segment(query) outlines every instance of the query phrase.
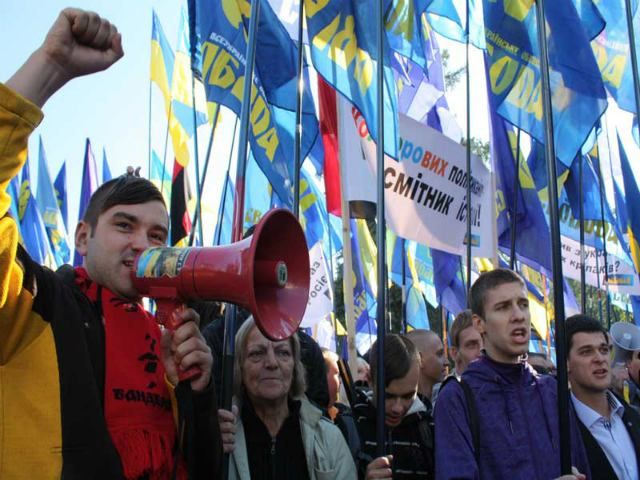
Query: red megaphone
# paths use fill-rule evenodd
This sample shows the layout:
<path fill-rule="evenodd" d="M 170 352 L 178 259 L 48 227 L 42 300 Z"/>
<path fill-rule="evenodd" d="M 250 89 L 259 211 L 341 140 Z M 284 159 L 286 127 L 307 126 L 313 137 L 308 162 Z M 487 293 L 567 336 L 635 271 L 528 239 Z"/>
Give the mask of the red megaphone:
<path fill-rule="evenodd" d="M 274 341 L 286 339 L 296 331 L 303 317 L 308 300 L 310 277 L 309 255 L 304 233 L 298 221 L 292 213 L 283 209 L 275 209 L 266 213 L 256 226 L 253 235 L 241 241 L 226 246 L 181 248 L 157 247 L 146 249 L 137 256 L 131 275 L 134 286 L 140 295 L 152 298 L 156 301 L 158 322 L 171 329 L 179 327 L 172 314 L 189 300 L 223 301 L 236 304 L 250 311 L 263 335 Z M 196 376 L 189 373 L 189 378 Z"/>

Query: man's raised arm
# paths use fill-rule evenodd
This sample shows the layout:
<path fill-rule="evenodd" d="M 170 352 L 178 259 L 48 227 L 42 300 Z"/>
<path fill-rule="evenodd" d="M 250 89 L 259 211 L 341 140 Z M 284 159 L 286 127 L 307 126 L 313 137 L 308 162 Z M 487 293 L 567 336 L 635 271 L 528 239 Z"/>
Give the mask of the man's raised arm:
<path fill-rule="evenodd" d="M 115 26 L 95 13 L 72 8 L 67 8 L 61 12 L 48 33 L 42 46 L 35 51 L 12 77 L 6 82 L 7 86 L 40 107 L 59 89 L 71 79 L 107 69 L 123 56 L 122 39 Z"/>

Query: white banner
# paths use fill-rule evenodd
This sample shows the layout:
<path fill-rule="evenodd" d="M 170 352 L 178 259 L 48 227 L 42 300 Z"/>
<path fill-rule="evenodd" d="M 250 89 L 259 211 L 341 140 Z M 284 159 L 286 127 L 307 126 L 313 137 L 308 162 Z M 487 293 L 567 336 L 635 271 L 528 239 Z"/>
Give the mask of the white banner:
<path fill-rule="evenodd" d="M 311 271 L 309 298 L 306 310 L 300 326 L 303 328 L 311 328 L 333 311 L 333 294 L 331 282 L 322 249 L 321 243 L 317 242 L 309 252 L 309 256 Z"/>
<path fill-rule="evenodd" d="M 607 252 L 607 265 L 605 266 L 603 250 L 597 250 L 593 247 L 585 245 L 585 279 L 587 284 L 605 289 L 605 271 L 608 266 L 608 285 L 610 291 L 633 295 L 640 295 L 640 287 L 637 275 L 632 266 L 622 259 Z M 566 236 L 562 236 L 562 250 L 563 276 L 581 281 L 581 272 L 580 243 Z"/>
<path fill-rule="evenodd" d="M 399 162 L 386 156 L 384 173 L 386 217 L 389 227 L 399 236 L 437 249 L 456 254 L 464 254 L 465 248 L 467 202 L 466 197 L 467 180 L 466 169 L 466 149 L 437 131 L 400 114 L 399 128 L 401 139 Z M 473 256 L 493 257 L 495 252 L 492 230 L 495 226 L 493 205 L 491 194 L 490 172 L 477 156 L 472 155 L 471 193 L 472 236 Z M 363 150 L 372 172 L 376 170 L 376 146 L 369 136 L 363 118 L 355 112 L 356 131 L 360 136 Z"/>
<path fill-rule="evenodd" d="M 375 170 L 371 170 L 363 152 L 360 140 L 361 136 L 357 129 L 355 120 L 360 117 L 360 113 L 351 104 L 346 98 L 338 93 L 338 136 L 341 167 L 343 178 L 343 196 L 345 201 L 362 200 L 376 203 L 377 199 Z M 368 135 L 366 124 L 363 122 L 364 135 Z"/>

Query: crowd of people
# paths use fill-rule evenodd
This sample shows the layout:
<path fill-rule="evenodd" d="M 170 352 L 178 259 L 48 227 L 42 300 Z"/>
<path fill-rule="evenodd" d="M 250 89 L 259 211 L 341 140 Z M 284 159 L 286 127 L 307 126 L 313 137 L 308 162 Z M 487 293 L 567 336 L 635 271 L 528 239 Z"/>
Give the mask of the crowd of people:
<path fill-rule="evenodd" d="M 68 8 L 59 15 L 42 45 L 5 84 L 0 84 L 0 464 L 0 479 L 214 479 L 222 476 L 224 454 L 229 456 L 228 478 L 239 479 L 545 479 L 637 479 L 640 450 L 639 394 L 640 351 L 631 352 L 624 365 L 611 367 L 611 337 L 598 321 L 584 315 L 567 318 L 567 366 L 571 388 L 570 428 L 572 473 L 561 472 L 557 382 L 547 358 L 528 356 L 531 322 L 526 284 L 517 273 L 503 268 L 481 274 L 470 290 L 471 309 L 458 315 L 450 328 L 448 354 L 454 367 L 448 374 L 449 361 L 441 337 L 423 329 L 384 337 L 384 385 L 377 385 L 378 343 L 373 343 L 367 362 L 360 357 L 353 381 L 335 353 L 321 349 L 304 331 L 278 342 L 265 337 L 250 315 L 243 321 L 235 337 L 234 404 L 230 411 L 219 406 L 222 336 L 220 312 L 200 304 L 176 313 L 180 325 L 176 330 L 161 329 L 143 307 L 129 275 L 136 255 L 147 247 L 165 245 L 169 229 L 167 209 L 161 194 L 151 182 L 128 174 L 105 183 L 94 194 L 75 232 L 75 249 L 83 258 L 82 268 L 63 267 L 56 273 L 34 262 L 20 245 L 6 187 L 26 161 L 28 137 L 43 118 L 41 109 L 49 97 L 71 79 L 106 69 L 123 56 L 121 37 L 114 25 L 94 13 Z M 376 423 L 378 409 L 383 409 L 387 433 L 384 448 L 378 449 Z M 180 374 L 195 367 L 200 374 L 182 382 Z M 376 405 L 379 389 L 384 389 L 384 405 Z M 216 316 L 202 332 L 198 322 Z"/>

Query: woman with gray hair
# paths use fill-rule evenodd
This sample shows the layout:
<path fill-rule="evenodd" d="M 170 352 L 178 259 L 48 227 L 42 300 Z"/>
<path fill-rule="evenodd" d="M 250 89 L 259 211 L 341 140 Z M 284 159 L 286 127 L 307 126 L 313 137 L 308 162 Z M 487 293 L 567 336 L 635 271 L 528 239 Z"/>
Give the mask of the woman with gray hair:
<path fill-rule="evenodd" d="M 304 396 L 305 385 L 304 368 L 300 361 L 300 345 L 296 334 L 286 340 L 274 342 L 265 337 L 257 327 L 253 318 L 249 317 L 243 324 L 236 335 L 236 350 L 234 370 L 235 387 L 234 411 L 219 410 L 219 419 L 225 452 L 231 454 L 229 479 L 311 480 L 356 479 L 356 469 L 341 432 L 315 407 Z"/>

